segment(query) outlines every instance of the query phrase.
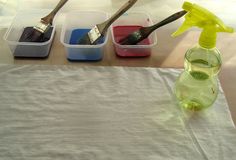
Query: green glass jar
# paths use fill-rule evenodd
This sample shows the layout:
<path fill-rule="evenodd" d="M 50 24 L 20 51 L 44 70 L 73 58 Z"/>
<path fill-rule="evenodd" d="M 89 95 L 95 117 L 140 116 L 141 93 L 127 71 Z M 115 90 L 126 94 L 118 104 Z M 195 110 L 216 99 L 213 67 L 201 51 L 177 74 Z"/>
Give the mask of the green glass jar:
<path fill-rule="evenodd" d="M 176 96 L 180 103 L 182 107 L 192 110 L 200 110 L 208 107 L 212 105 L 216 99 L 218 94 L 218 80 L 217 76 L 219 72 L 221 65 L 221 59 L 220 52 L 215 48 L 210 49 L 204 48 L 198 45 L 197 46 L 187 51 L 185 55 L 185 60 L 184 65 L 185 69 L 183 73 L 179 77 L 175 85 L 175 92 Z"/>

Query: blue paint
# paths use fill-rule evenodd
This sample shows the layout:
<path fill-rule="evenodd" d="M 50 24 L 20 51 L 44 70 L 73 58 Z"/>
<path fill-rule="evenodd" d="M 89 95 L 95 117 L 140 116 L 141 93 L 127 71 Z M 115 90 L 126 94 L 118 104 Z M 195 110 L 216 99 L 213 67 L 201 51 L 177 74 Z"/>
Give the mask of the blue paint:
<path fill-rule="evenodd" d="M 68 50 L 68 54 L 67 56 L 68 60 L 75 61 L 94 61 L 101 60 L 103 56 L 103 52 L 101 47 L 97 47 L 95 48 L 90 45 L 80 45 L 76 48 L 71 48 Z M 77 43 L 81 37 L 82 38 L 85 35 L 91 30 L 89 29 L 76 29 L 72 31 L 70 39 L 69 44 L 74 45 L 78 45 L 78 43 Z M 98 44 L 100 44 L 104 43 L 105 39 L 103 36 L 98 42 Z"/>

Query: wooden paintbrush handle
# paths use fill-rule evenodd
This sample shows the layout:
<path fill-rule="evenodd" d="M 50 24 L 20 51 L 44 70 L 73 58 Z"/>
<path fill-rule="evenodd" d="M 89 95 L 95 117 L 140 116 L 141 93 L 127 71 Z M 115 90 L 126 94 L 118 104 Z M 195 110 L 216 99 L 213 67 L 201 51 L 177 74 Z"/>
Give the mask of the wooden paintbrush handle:
<path fill-rule="evenodd" d="M 60 0 L 56 7 L 46 16 L 42 18 L 41 19 L 42 22 L 46 24 L 51 24 L 51 26 L 54 18 L 54 17 L 57 13 L 64 5 L 68 0 Z"/>
<path fill-rule="evenodd" d="M 130 0 L 126 3 L 113 15 L 108 20 L 101 24 L 103 27 L 101 30 L 102 32 L 107 30 L 108 27 L 118 18 L 130 8 L 138 1 L 136 0 Z"/>
<path fill-rule="evenodd" d="M 170 16 L 158 23 L 152 26 L 148 27 L 150 31 L 148 32 L 151 32 L 155 30 L 160 27 L 172 22 L 180 18 L 187 13 L 184 9 L 183 11 L 180 11 Z"/>

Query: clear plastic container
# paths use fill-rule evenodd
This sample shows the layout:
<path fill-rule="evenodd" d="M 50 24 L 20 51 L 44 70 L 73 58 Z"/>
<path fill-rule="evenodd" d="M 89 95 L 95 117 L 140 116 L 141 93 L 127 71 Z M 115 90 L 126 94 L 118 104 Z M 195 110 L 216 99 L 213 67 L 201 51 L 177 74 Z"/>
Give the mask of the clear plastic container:
<path fill-rule="evenodd" d="M 97 61 L 102 59 L 103 55 L 104 47 L 107 42 L 108 38 L 108 34 L 104 37 L 102 42 L 98 44 L 94 45 L 80 45 L 76 43 L 78 40 L 92 28 L 97 24 L 101 23 L 108 19 L 108 14 L 104 12 L 96 11 L 72 11 L 65 14 L 65 22 L 63 23 L 61 35 L 61 43 L 65 46 L 67 57 L 68 60 L 75 61 Z M 74 34 L 77 30 L 79 34 L 76 35 Z M 82 34 L 80 33 L 83 32 Z"/>
<path fill-rule="evenodd" d="M 111 29 L 112 38 L 115 49 L 115 51 L 118 56 L 125 57 L 143 57 L 151 55 L 151 48 L 157 44 L 157 38 L 155 32 L 155 31 L 151 34 L 149 36 L 146 40 L 139 43 L 135 45 L 121 45 L 118 43 L 119 39 L 120 39 L 126 36 L 141 27 L 145 27 L 153 25 L 153 23 L 150 17 L 150 16 L 145 13 L 141 12 L 128 12 L 124 14 L 119 18 L 112 24 Z"/>
<path fill-rule="evenodd" d="M 18 12 L 13 21 L 11 25 L 6 32 L 4 36 L 4 38 L 6 41 L 14 57 L 21 57 L 40 58 L 44 58 L 48 56 L 50 52 L 50 50 L 55 33 L 55 26 L 51 26 L 53 27 L 51 35 L 49 36 L 49 40 L 48 40 L 44 42 L 19 42 L 21 36 L 26 27 L 32 27 L 38 24 L 39 24 L 41 18 L 48 14 L 51 10 L 30 10 L 28 11 L 24 11 Z"/>

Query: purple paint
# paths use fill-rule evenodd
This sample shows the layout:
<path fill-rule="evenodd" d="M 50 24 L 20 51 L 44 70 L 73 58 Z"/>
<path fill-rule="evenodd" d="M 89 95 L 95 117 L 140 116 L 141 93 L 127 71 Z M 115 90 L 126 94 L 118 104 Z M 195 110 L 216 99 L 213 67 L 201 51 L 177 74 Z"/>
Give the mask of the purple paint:
<path fill-rule="evenodd" d="M 39 36 L 38 39 L 33 40 L 31 36 L 33 36 L 30 34 L 35 33 L 32 31 L 34 31 L 33 27 L 27 27 L 25 28 L 24 28 L 23 32 L 19 40 L 19 42 L 28 42 L 28 44 L 21 44 L 17 45 L 15 50 L 13 54 L 15 58 L 47 58 L 50 52 L 51 44 L 52 44 L 51 42 L 48 44 L 44 44 L 40 45 L 40 43 L 44 43 L 50 40 L 51 37 L 53 32 L 53 27 L 49 27 L 51 28 L 45 33 Z M 39 45 L 36 44 L 38 43 Z"/>

